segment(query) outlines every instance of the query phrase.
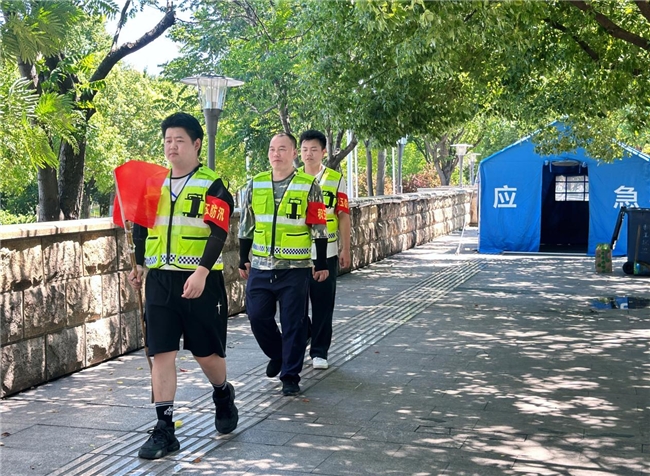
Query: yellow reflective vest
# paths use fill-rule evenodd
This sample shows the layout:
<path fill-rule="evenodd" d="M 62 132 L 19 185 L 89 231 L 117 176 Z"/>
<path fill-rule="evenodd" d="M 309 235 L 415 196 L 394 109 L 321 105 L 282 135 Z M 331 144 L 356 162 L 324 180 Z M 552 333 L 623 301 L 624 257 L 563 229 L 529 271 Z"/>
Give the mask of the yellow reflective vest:
<path fill-rule="evenodd" d="M 219 178 L 215 172 L 205 166 L 201 166 L 191 175 L 187 178 L 183 188 L 176 200 L 172 202 L 171 197 L 171 180 L 169 175 L 163 184 L 154 227 L 149 230 L 146 242 L 145 253 L 145 265 L 149 268 L 173 267 L 183 270 L 194 270 L 198 267 L 210 234 L 210 227 L 203 221 L 206 193 L 212 183 Z M 213 266 L 211 270 L 222 270 L 224 265 L 220 255 L 217 261 Z"/>
<path fill-rule="evenodd" d="M 326 209 L 327 219 L 328 242 L 337 242 L 339 235 L 339 220 L 335 210 L 337 203 L 337 197 L 339 184 L 342 174 L 337 171 L 327 167 L 325 167 L 320 179 L 319 184 L 321 188 Z M 304 166 L 300 170 L 304 170 Z"/>
<path fill-rule="evenodd" d="M 315 178 L 301 171 L 296 171 L 278 206 L 275 205 L 271 172 L 263 172 L 253 178 L 252 207 L 255 218 L 255 226 L 252 249 L 253 255 L 263 257 L 273 256 L 280 259 L 295 260 L 310 259 L 312 242 L 310 227 L 306 223 L 309 193 Z"/>

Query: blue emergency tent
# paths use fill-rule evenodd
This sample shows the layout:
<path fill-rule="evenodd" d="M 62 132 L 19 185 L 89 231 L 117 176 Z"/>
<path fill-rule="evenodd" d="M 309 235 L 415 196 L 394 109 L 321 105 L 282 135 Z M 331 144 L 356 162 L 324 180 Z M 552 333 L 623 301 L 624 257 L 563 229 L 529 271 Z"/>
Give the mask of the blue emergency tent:
<path fill-rule="evenodd" d="M 484 159 L 479 166 L 479 253 L 498 253 L 506 251 L 537 252 L 541 249 L 555 249 L 564 247 L 594 255 L 597 243 L 610 243 L 620 206 L 650 208 L 650 157 L 631 148 L 625 147 L 624 157 L 611 163 L 604 163 L 588 156 L 583 149 L 554 156 L 541 156 L 535 152 L 532 137 L 527 137 Z M 623 256 L 627 254 L 627 231 L 624 225 L 612 255 Z"/>

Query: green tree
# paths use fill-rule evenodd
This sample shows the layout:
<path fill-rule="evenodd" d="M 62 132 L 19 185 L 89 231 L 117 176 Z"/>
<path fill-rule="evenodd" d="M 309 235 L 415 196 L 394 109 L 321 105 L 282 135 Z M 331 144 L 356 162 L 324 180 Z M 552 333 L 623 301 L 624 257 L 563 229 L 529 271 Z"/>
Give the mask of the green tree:
<path fill-rule="evenodd" d="M 135 10 L 153 2 L 143 0 L 139 2 L 126 1 L 120 11 L 114 2 L 98 0 L 38 1 L 0 1 L 3 16 L 2 33 L 2 57 L 5 64 L 15 64 L 38 96 L 53 93 L 67 97 L 78 117 L 72 136 L 63 136 L 49 130 L 47 136 L 52 152 L 58 158 L 58 170 L 51 161 L 38 164 L 39 202 L 39 220 L 74 219 L 80 217 L 89 122 L 96 111 L 93 102 L 97 93 L 105 87 L 105 79 L 114 66 L 122 59 L 158 38 L 175 22 L 175 10 L 171 3 L 162 8 L 163 16 L 156 26 L 136 41 L 119 45 L 119 35 L 122 27 Z M 119 15 L 118 26 L 112 41 L 103 34 L 103 15 Z"/>

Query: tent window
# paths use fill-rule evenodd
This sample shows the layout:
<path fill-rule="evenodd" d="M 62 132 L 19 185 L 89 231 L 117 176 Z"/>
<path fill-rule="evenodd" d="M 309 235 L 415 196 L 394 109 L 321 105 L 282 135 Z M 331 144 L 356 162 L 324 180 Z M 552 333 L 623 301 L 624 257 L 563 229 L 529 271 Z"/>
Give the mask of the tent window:
<path fill-rule="evenodd" d="M 569 176 L 557 175 L 555 178 L 555 201 L 589 201 L 589 183 L 587 175 Z"/>

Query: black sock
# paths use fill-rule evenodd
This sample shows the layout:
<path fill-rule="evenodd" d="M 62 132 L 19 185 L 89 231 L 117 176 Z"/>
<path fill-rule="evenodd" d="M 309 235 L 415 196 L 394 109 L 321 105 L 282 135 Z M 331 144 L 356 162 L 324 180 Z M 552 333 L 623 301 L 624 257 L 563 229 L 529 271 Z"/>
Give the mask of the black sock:
<path fill-rule="evenodd" d="M 215 391 L 215 395 L 217 398 L 221 398 L 225 397 L 229 395 L 229 391 L 227 385 L 227 380 L 223 380 L 225 381 L 220 385 L 212 384 L 213 387 Z"/>
<path fill-rule="evenodd" d="M 162 420 L 166 422 L 167 426 L 173 426 L 172 419 L 173 421 L 173 401 L 168 401 L 164 402 L 156 402 L 155 407 L 158 419 L 158 420 Z"/>

